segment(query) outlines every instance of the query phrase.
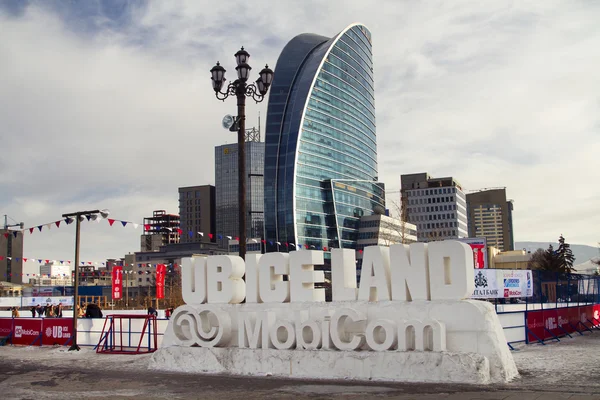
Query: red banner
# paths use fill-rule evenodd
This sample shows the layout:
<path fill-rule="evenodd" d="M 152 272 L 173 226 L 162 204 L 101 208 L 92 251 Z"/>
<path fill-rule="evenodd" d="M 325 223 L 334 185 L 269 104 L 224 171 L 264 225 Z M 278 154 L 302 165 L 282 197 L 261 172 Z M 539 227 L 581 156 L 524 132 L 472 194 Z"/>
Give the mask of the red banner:
<path fill-rule="evenodd" d="M 42 345 L 66 345 L 70 342 L 73 329 L 73 319 L 69 318 L 46 318 L 43 322 L 43 328 Z"/>
<path fill-rule="evenodd" d="M 9 335 L 12 331 L 13 326 L 13 322 L 12 318 L 0 318 L 0 338 L 9 336 Z"/>
<path fill-rule="evenodd" d="M 559 337 L 579 331 L 583 331 L 592 327 L 600 325 L 600 305 L 581 305 L 583 306 L 564 307 L 553 309 L 530 311 L 527 312 L 527 326 L 529 331 L 528 338 L 529 342 L 535 342 L 539 339 L 544 340 L 551 339 L 555 336 Z"/>
<path fill-rule="evenodd" d="M 112 272 L 112 300 L 122 299 L 123 285 L 122 279 L 123 273 L 123 266 L 114 266 Z"/>
<path fill-rule="evenodd" d="M 156 273 L 156 299 L 160 299 L 164 298 L 164 285 L 166 270 L 166 265 L 162 264 L 158 264 L 157 266 Z"/>
<path fill-rule="evenodd" d="M 40 337 L 42 329 L 42 319 L 36 318 L 15 318 L 14 321 L 12 341 L 12 344 L 17 345 L 33 345 L 36 341 L 35 345 L 40 345 Z"/>

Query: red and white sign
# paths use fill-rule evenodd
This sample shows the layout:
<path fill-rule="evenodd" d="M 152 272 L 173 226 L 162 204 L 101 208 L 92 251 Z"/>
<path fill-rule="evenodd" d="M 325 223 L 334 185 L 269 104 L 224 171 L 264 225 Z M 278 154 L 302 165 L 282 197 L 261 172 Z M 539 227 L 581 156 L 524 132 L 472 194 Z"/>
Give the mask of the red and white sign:
<path fill-rule="evenodd" d="M 162 264 L 158 264 L 157 266 L 156 275 L 156 299 L 160 299 L 164 298 L 164 286 L 166 270 L 166 265 Z"/>
<path fill-rule="evenodd" d="M 66 345 L 70 342 L 73 329 L 73 320 L 70 318 L 47 318 L 49 319 L 44 319 L 42 327 L 43 332 L 42 339 L 42 345 Z"/>
<path fill-rule="evenodd" d="M 528 338 L 529 342 L 535 342 L 539 339 L 544 340 L 552 339 L 555 336 L 562 336 L 573 333 L 577 330 L 581 331 L 600 325 L 600 320 L 595 316 L 600 316 L 600 305 L 585 305 L 581 306 L 565 307 L 554 309 L 530 311 L 527 312 L 527 318 Z"/>
<path fill-rule="evenodd" d="M 123 266 L 114 266 L 112 272 L 112 300 L 121 299 L 123 296 L 123 283 L 122 279 L 123 273 Z"/>
<path fill-rule="evenodd" d="M 484 237 L 480 238 L 465 238 L 453 239 L 467 244 L 471 247 L 473 252 L 474 269 L 481 269 L 488 268 L 487 261 L 487 239 Z"/>
<path fill-rule="evenodd" d="M 15 318 L 13 324 L 13 329 L 12 344 L 17 345 L 33 345 L 35 340 L 40 339 L 40 335 L 42 330 L 42 319 L 34 318 Z M 40 345 L 39 340 L 34 344 Z"/>

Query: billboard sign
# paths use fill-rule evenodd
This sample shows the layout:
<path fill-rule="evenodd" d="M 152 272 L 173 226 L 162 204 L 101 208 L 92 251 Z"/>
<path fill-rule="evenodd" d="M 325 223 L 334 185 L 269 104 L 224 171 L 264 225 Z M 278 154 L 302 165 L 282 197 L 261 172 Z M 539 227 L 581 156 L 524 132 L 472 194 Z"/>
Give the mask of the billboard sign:
<path fill-rule="evenodd" d="M 480 238 L 465 238 L 453 239 L 467 244 L 471 247 L 473 252 L 474 269 L 483 269 L 488 268 L 487 251 L 487 240 L 484 236 Z"/>
<path fill-rule="evenodd" d="M 474 292 L 471 298 L 510 298 L 529 297 L 533 296 L 533 278 L 530 270 L 512 270 L 490 269 L 480 270 L 474 269 L 474 279 L 475 287 Z"/>

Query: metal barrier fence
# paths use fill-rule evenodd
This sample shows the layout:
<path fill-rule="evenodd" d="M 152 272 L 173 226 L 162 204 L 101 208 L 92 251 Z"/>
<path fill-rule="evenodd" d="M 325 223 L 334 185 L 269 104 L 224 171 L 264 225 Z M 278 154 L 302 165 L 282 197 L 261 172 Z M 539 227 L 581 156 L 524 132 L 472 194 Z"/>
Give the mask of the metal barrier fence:
<path fill-rule="evenodd" d="M 512 348 L 512 344 L 523 342 L 527 343 L 534 342 L 543 344 L 548 340 L 559 340 L 563 337 L 592 332 L 600 327 L 600 295 L 599 286 L 600 276 L 594 275 L 572 274 L 565 274 L 533 270 L 533 297 L 506 299 L 493 299 L 487 300 L 493 303 L 504 330 L 508 345 Z"/>

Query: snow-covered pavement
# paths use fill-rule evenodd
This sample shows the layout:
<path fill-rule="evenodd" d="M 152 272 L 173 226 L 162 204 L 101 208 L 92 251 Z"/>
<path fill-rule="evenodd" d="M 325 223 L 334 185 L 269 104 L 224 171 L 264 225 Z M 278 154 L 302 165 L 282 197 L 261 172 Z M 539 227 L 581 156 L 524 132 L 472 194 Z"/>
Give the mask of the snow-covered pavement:
<path fill-rule="evenodd" d="M 286 398 L 295 399 L 307 397 L 337 398 L 364 398 L 368 397 L 405 399 L 414 398 L 484 398 L 488 399 L 525 398 L 577 398 L 600 398 L 600 331 L 579 335 L 546 345 L 522 345 L 512 353 L 522 376 L 508 384 L 487 386 L 342 382 L 299 381 L 271 378 L 236 378 L 221 376 L 203 376 L 167 373 L 147 370 L 151 355 L 109 355 L 97 354 L 88 347 L 79 352 L 69 352 L 63 347 L 0 347 L 0 392 L 3 398 L 20 399 L 33 398 L 37 400 L 73 398 L 132 398 L 139 395 L 146 399 L 206 398 L 232 398 L 243 396 L 245 400 L 264 398 Z"/>

